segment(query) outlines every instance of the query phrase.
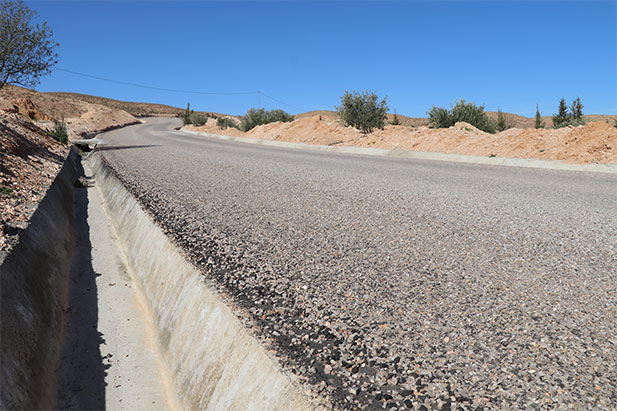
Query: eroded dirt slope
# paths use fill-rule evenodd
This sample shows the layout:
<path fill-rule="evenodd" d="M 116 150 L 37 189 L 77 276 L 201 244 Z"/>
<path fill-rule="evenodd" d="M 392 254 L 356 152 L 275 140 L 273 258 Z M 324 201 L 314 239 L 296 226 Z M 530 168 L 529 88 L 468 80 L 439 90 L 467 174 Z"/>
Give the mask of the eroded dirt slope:
<path fill-rule="evenodd" d="M 70 139 L 74 139 L 92 135 L 97 132 L 140 122 L 135 117 L 125 111 L 64 96 L 51 95 L 11 85 L 7 85 L 0 90 L 0 111 L 7 113 L 14 114 L 45 129 L 52 127 L 54 118 L 60 120 L 64 118 L 66 122 Z"/>

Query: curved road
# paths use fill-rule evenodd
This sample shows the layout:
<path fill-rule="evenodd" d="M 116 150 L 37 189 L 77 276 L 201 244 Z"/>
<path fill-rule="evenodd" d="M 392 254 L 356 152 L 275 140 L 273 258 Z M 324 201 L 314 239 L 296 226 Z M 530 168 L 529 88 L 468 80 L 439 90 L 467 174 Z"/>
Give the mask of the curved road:
<path fill-rule="evenodd" d="M 145 124 L 105 133 L 105 158 L 154 217 L 203 272 L 207 282 L 229 298 L 238 314 L 277 355 L 283 366 L 301 376 L 315 392 L 330 399 L 335 407 L 448 408 L 531 408 L 536 407 L 615 408 L 617 400 L 617 175 L 320 153 L 243 144 L 184 134 L 171 129 L 181 124 L 175 119 L 151 119 Z"/>

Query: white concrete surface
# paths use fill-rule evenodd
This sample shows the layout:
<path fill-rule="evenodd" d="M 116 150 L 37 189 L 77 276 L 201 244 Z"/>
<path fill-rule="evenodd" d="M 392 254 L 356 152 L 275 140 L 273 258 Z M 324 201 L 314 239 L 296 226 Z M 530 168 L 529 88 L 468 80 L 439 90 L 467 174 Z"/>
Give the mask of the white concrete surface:
<path fill-rule="evenodd" d="M 176 409 L 173 392 L 169 392 L 164 364 L 159 357 L 155 338 L 151 331 L 152 326 L 138 289 L 132 279 L 112 225 L 104 209 L 98 188 L 77 189 L 76 202 L 76 216 L 77 246 L 72 268 L 66 340 L 60 372 L 60 387 L 57 407 L 68 409 L 160 410 Z"/>

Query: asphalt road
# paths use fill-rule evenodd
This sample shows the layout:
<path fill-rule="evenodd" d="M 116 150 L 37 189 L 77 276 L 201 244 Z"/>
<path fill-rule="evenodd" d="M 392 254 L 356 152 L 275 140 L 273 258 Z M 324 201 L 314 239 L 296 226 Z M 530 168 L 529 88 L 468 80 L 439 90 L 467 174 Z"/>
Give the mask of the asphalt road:
<path fill-rule="evenodd" d="M 172 131 L 179 121 L 160 119 L 105 134 L 105 158 L 150 213 L 202 271 L 207 282 L 226 296 L 243 319 L 277 355 L 283 366 L 301 376 L 314 391 L 328 398 L 336 408 L 364 407 L 417 408 L 529 408 L 536 407 L 613 408 L 617 407 L 617 175 L 320 153 L 226 142 Z"/>

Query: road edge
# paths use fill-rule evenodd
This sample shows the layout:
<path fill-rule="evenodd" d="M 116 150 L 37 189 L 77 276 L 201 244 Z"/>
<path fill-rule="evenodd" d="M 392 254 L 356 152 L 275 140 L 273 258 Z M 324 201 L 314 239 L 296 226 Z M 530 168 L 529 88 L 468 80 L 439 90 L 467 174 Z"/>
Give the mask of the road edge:
<path fill-rule="evenodd" d="M 246 137 L 229 136 L 190 130 L 181 127 L 179 132 L 187 134 L 196 135 L 215 139 L 259 145 L 300 150 L 319 151 L 348 154 L 376 156 L 411 159 L 438 161 L 499 166 L 546 169 L 564 171 L 572 171 L 617 174 L 617 164 L 572 164 L 557 160 L 547 160 L 501 157 L 490 157 L 432 152 L 415 151 L 401 148 L 390 149 L 349 146 L 330 146 L 270 140 Z"/>

